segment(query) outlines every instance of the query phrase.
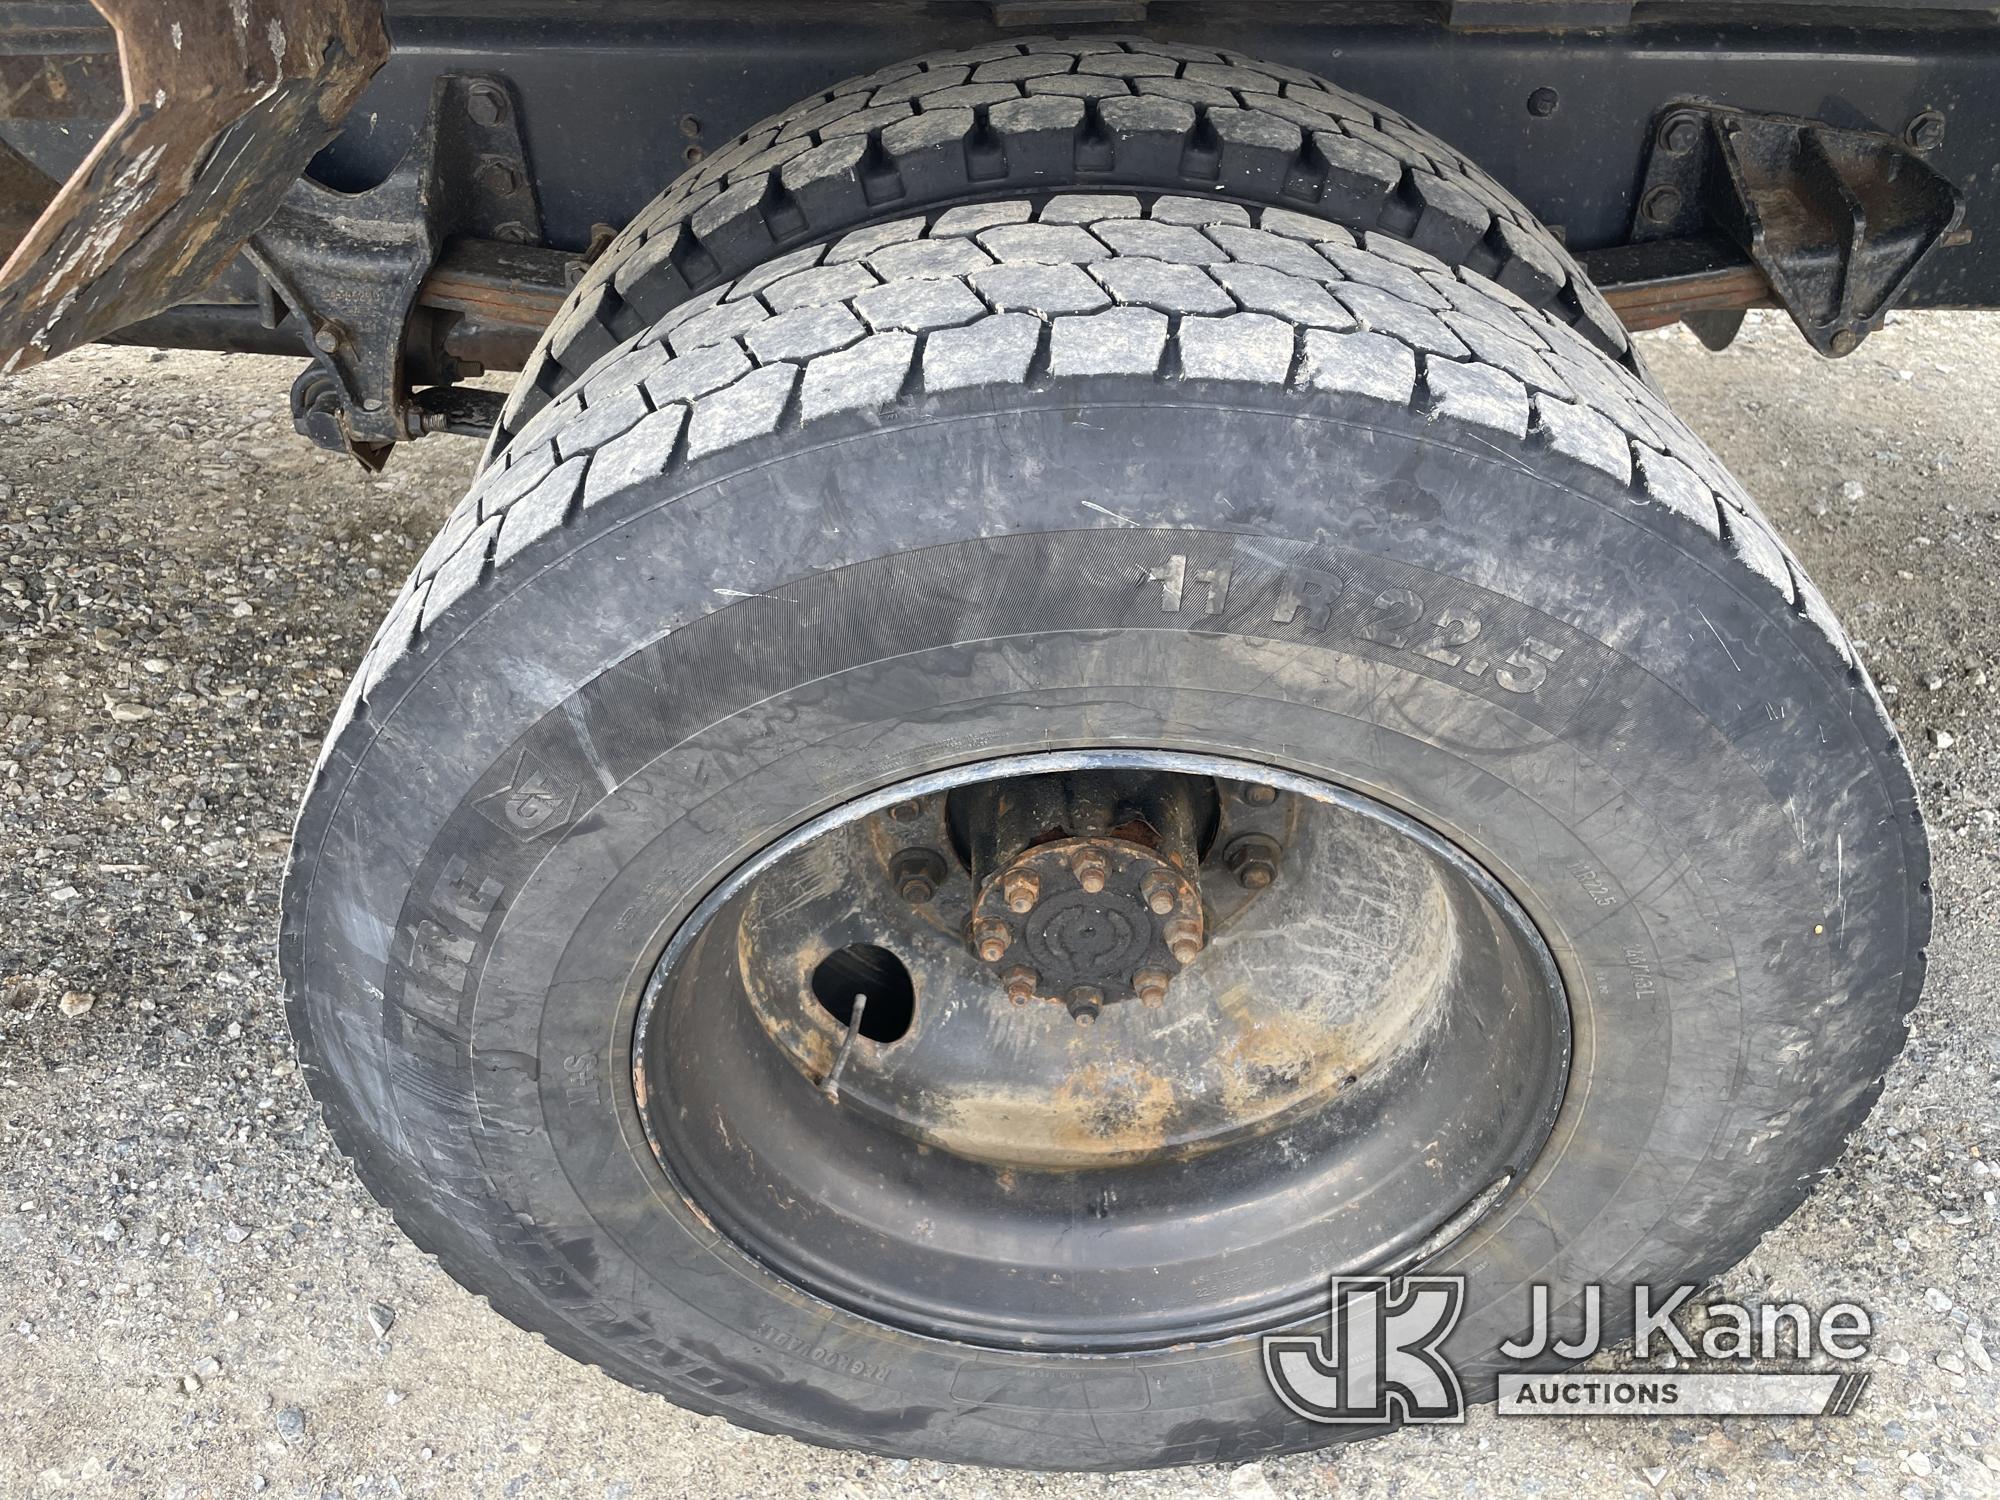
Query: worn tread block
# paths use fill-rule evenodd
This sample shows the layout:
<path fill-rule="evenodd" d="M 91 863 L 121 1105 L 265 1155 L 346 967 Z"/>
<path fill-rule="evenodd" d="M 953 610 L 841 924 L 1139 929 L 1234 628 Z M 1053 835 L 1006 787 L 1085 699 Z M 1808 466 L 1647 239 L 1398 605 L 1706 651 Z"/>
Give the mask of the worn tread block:
<path fill-rule="evenodd" d="M 1719 540 L 1721 535 L 1718 507 L 1713 495 L 1687 465 L 1672 457 L 1635 442 L 1633 449 L 1638 485 L 1644 497 L 1683 516 Z"/>
<path fill-rule="evenodd" d="M 1110 296 L 1079 266 L 1072 264 L 1016 264 L 1008 263 L 975 273 L 970 279 L 973 287 L 996 311 L 1020 310 L 1050 316 L 1058 314 L 1087 312 L 1110 305 Z"/>
<path fill-rule="evenodd" d="M 743 342 L 759 363 L 801 360 L 847 347 L 861 338 L 867 330 L 846 303 L 802 307 L 777 316 L 752 331 Z"/>
<path fill-rule="evenodd" d="M 690 461 L 724 450 L 776 429 L 790 398 L 800 370 L 793 364 L 778 364 L 756 368 L 734 384 L 696 399 L 688 427 L 687 446 Z"/>
<path fill-rule="evenodd" d="M 872 330 L 926 331 L 935 328 L 962 325 L 986 314 L 988 305 L 961 279 L 886 284 L 854 299 L 853 308 Z"/>
<path fill-rule="evenodd" d="M 689 355 L 674 359 L 643 382 L 647 397 L 655 408 L 661 408 L 678 401 L 689 401 L 731 384 L 750 370 L 751 362 L 740 345 L 732 341 L 702 348 Z"/>
<path fill-rule="evenodd" d="M 502 523 L 503 517 L 496 515 L 480 522 L 430 581 L 420 615 L 420 630 L 429 631 L 440 616 L 478 583 L 484 574 L 490 546 Z"/>
<path fill-rule="evenodd" d="M 1521 382 L 1502 371 L 1485 365 L 1427 356 L 1422 364 L 1433 417 L 1446 417 L 1520 439 L 1526 437 L 1529 415 L 1528 392 Z"/>
<path fill-rule="evenodd" d="M 927 390 L 940 391 L 991 384 L 1016 385 L 1024 381 L 1038 347 L 1044 325 L 1040 319 L 1026 313 L 1002 312 L 962 328 L 941 330 L 927 335 L 922 356 L 923 381 Z"/>
<path fill-rule="evenodd" d="M 1119 303 L 1149 305 L 1171 312 L 1217 314 L 1234 310 L 1234 302 L 1202 268 L 1141 257 L 1122 256 L 1093 263 L 1091 272 Z"/>
<path fill-rule="evenodd" d="M 1454 358 L 1466 356 L 1470 352 L 1452 331 L 1430 311 L 1402 300 L 1372 285 L 1350 283 L 1337 284 L 1332 290 L 1335 297 L 1366 329 L 1390 335 L 1413 348 Z"/>
<path fill-rule="evenodd" d="M 1621 429 L 1590 408 L 1538 393 L 1533 400 L 1535 428 L 1543 435 L 1552 451 L 1605 473 L 1624 486 L 1633 481 L 1632 454 L 1629 441 Z"/>
<path fill-rule="evenodd" d="M 1128 374 L 1145 375 L 1157 372 L 1165 350 L 1169 327 L 1167 316 L 1148 307 L 1115 307 L 1098 313 L 1060 317 L 1051 322 L 1049 364 L 1051 375 L 1064 376 Z"/>
<path fill-rule="evenodd" d="M 672 460 L 678 439 L 688 419 L 688 407 L 677 403 L 653 413 L 628 432 L 594 453 L 585 480 L 583 504 L 586 511 L 607 497 L 664 472 Z"/>
<path fill-rule="evenodd" d="M 581 491 L 590 459 L 586 453 L 562 462 L 533 490 L 510 507 L 501 519 L 501 527 L 494 542 L 493 563 L 496 569 L 505 565 L 526 546 L 562 525 Z"/>
<path fill-rule="evenodd" d="M 1250 381 L 1283 386 L 1291 370 L 1295 349 L 1295 326 L 1277 317 L 1245 312 L 1216 318 L 1192 317 L 1182 320 L 1177 337 L 1183 375 L 1188 378 Z"/>
<path fill-rule="evenodd" d="M 911 368 L 917 342 L 913 334 L 898 331 L 872 334 L 846 350 L 812 359 L 806 366 L 799 399 L 802 419 L 808 421 L 847 410 L 875 410 L 892 403 L 900 392 Z"/>
<path fill-rule="evenodd" d="M 1346 333 L 1313 329 L 1303 335 L 1304 358 L 1299 378 L 1310 389 L 1355 395 L 1406 406 L 1412 401 L 1416 383 L 1416 358 L 1407 345 L 1378 334 L 1362 332 Z"/>

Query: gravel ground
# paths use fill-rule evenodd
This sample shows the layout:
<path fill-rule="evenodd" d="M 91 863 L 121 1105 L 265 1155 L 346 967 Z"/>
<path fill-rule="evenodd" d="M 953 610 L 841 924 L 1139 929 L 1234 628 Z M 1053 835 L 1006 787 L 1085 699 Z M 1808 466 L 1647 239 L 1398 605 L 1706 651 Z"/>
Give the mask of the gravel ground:
<path fill-rule="evenodd" d="M 1500 1421 L 1491 1417 L 1257 1467 L 1077 1480 L 836 1455 L 687 1414 L 567 1361 L 443 1277 L 369 1200 L 321 1128 L 292 1061 L 272 954 L 288 823 L 315 747 L 380 611 L 469 476 L 474 445 L 432 438 L 372 478 L 295 440 L 284 407 L 292 362 L 93 348 L 0 385 L 0 1269 L 0 1495 L 847 1496 L 925 1491 L 950 1497 L 1792 1493 L 1983 1494 L 2000 1488 L 2000 1387 L 1986 1348 L 2000 1343 L 1994 1160 L 2000 1059 L 2000 740 L 1993 684 L 2000 627 L 2000 315 L 1900 319 L 1846 362 L 1819 362 L 1785 323 L 1756 314 L 1735 349 L 1712 357 L 1679 332 L 1646 341 L 1671 396 L 1774 514 L 1860 641 L 1908 736 L 1934 823 L 1938 920 L 1931 984 L 1879 1107 L 1811 1201 L 1724 1283 L 1738 1297 L 1861 1300 L 1877 1312 L 1875 1382 L 1856 1416 L 1828 1421 Z"/>

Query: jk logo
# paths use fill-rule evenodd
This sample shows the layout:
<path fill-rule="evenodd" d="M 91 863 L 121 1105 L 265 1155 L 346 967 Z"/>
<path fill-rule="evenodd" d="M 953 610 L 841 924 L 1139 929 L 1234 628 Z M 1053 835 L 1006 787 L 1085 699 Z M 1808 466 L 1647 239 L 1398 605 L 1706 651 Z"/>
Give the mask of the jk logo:
<path fill-rule="evenodd" d="M 1439 1350 L 1462 1314 L 1465 1278 L 1413 1276 L 1393 1280 L 1381 1277 L 1332 1277 L 1329 1328 L 1324 1334 L 1271 1335 L 1263 1340 L 1265 1370 L 1274 1391 L 1289 1409 L 1308 1420 L 1325 1423 L 1376 1424 L 1394 1421 L 1455 1424 L 1465 1419 L 1464 1397 L 1457 1375 Z"/>

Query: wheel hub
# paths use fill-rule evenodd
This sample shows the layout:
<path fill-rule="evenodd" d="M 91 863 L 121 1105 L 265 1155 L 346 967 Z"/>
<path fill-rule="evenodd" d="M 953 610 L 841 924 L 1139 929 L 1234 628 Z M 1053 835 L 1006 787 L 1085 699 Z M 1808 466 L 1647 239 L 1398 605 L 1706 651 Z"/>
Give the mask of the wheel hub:
<path fill-rule="evenodd" d="M 1136 998 L 1150 1005 L 1161 1005 L 1175 976 L 1196 960 L 1205 945 L 1204 903 L 1192 874 L 1199 864 L 1198 835 L 1212 815 L 1213 790 L 1185 777 L 1098 772 L 992 781 L 968 792 L 955 812 L 970 850 L 977 893 L 968 932 L 974 953 L 997 974 L 1006 995 L 1017 1006 L 1039 1000 L 1062 1004 L 1079 1024 L 1093 1023 L 1106 1006 Z"/>

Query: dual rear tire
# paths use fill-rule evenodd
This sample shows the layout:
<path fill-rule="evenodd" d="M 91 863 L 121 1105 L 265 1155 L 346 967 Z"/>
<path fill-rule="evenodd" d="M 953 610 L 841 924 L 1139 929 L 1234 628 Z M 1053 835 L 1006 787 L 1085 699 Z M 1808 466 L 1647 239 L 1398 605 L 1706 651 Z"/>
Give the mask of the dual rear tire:
<path fill-rule="evenodd" d="M 1365 802 L 1490 880 L 1551 958 L 1562 1010 L 1534 1059 L 1555 1081 L 1528 1150 L 1481 1195 L 1443 1186 L 1398 1210 L 1453 1231 L 1421 1240 L 1423 1270 L 1468 1277 L 1466 1311 L 1445 1350 L 1474 1398 L 1491 1397 L 1499 1343 L 1522 1332 L 1532 1283 L 1565 1308 L 1586 1285 L 1680 1284 L 1729 1267 L 1794 1208 L 1872 1103 L 1918 991 L 1928 919 L 1925 846 L 1912 784 L 1884 712 L 1836 621 L 1762 517 L 1646 384 L 1575 266 L 1483 184 L 1477 236 L 1421 230 L 1451 195 L 1396 177 L 1366 223 L 1343 223 L 1337 164 L 1418 137 L 1426 174 L 1457 157 L 1392 115 L 1328 93 L 1323 108 L 1356 151 L 1301 133 L 1287 171 L 1191 194 L 1156 180 L 956 184 L 927 204 L 915 162 L 977 162 L 967 148 L 908 157 L 894 206 L 753 250 L 712 205 L 739 193 L 730 167 L 677 187 L 625 237 L 553 330 L 476 485 L 411 578 L 354 681 L 307 795 L 287 884 L 282 954 L 306 1074 L 364 1178 L 422 1246 L 509 1317 L 625 1381 L 752 1427 L 880 1453 L 1078 1470 L 1250 1458 L 1350 1435 L 1295 1416 L 1265 1382 L 1257 1334 L 1300 1321 L 1270 1296 L 1215 1337 L 1091 1340 L 937 1314 L 990 1303 L 985 1279 L 1036 1275 L 1091 1304 L 1093 1265 L 1065 1237 L 1120 1234 L 1147 1212 L 1070 1174 L 1075 1222 L 876 1301 L 786 1269 L 717 1204 L 764 1197 L 765 1223 L 819 1208 L 780 1193 L 811 1161 L 746 1161 L 728 1193 L 692 1187 L 654 1118 L 657 1034 L 640 1024 L 676 937 L 715 894 L 816 818 L 889 804 L 934 780 L 1088 754 L 1161 757 Z M 1198 63 L 1128 42 L 1129 75 L 1236 91 L 1181 133 L 1232 158 L 1258 77 L 1294 116 L 1310 84 L 1230 58 Z M 1079 1068 L 1117 1071 L 1168 1021 L 1134 1006 L 1069 1041 Z M 973 89 L 986 55 L 807 101 L 828 120 L 925 72 Z M 1337 1258 L 1369 1184 L 1353 1181 L 1347 1209 L 1313 1200 L 1329 1251 L 1312 1276 L 1390 1268 Z M 1120 77 L 1091 42 L 1052 72 L 1013 49 L 1021 100 L 1032 80 Z M 880 1178 L 919 1221 L 932 1142 Z M 1466 1142 L 1410 1140 L 1405 1154 L 1441 1183 Z M 1010 117 L 997 98 L 967 109 L 975 142 Z M 1181 1255 L 1169 1220 L 1144 1225 L 1159 1267 Z M 1304 958 L 1269 988 L 1338 985 Z M 865 1134 L 848 1139 L 844 1170 L 879 1159 Z M 1174 1310 L 1126 1298 L 1125 1312 L 1167 1327 Z"/>

